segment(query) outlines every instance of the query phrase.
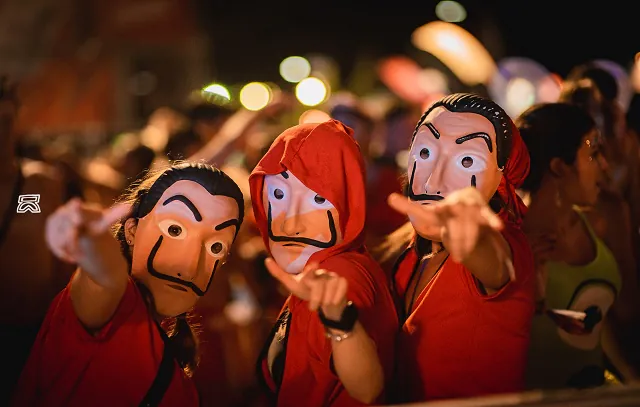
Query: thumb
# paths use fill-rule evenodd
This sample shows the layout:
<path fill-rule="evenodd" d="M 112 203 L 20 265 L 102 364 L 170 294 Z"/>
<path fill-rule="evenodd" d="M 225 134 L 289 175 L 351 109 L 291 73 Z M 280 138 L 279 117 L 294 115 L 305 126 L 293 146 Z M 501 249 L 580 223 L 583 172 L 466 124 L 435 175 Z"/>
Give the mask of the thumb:
<path fill-rule="evenodd" d="M 298 283 L 293 275 L 290 274 L 285 271 L 271 258 L 267 258 L 265 261 L 265 265 L 271 275 L 284 285 L 289 292 L 295 293 L 298 289 Z"/>

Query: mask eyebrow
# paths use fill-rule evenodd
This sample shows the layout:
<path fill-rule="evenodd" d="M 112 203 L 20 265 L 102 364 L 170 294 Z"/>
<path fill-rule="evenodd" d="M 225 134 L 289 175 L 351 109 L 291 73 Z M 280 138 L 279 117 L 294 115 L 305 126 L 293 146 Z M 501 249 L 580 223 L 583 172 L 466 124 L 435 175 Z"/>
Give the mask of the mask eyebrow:
<path fill-rule="evenodd" d="M 174 201 L 178 201 L 181 202 L 188 207 L 192 213 L 196 221 L 202 221 L 202 217 L 195 205 L 184 195 L 176 195 L 169 198 L 163 202 L 163 207 Z"/>
<path fill-rule="evenodd" d="M 223 222 L 215 226 L 215 230 L 218 231 L 219 231 L 231 226 L 235 226 L 236 228 L 236 230 L 239 226 L 239 221 L 236 219 L 230 219 L 228 220 Z"/>
<path fill-rule="evenodd" d="M 492 142 L 490 137 L 486 133 L 480 132 L 476 132 L 478 133 L 474 133 L 460 137 L 459 138 L 455 140 L 456 144 L 461 144 L 472 139 L 478 138 L 482 138 L 485 141 L 488 148 L 489 152 L 492 152 L 493 150 Z"/>
<path fill-rule="evenodd" d="M 440 137 L 440 133 L 439 132 L 432 123 L 428 122 L 426 122 L 422 124 L 424 125 L 422 126 L 426 126 L 431 132 L 433 136 L 437 139 L 441 138 Z"/>
<path fill-rule="evenodd" d="M 284 171 L 280 174 L 283 178 L 287 179 L 289 178 L 289 174 L 285 171 Z"/>

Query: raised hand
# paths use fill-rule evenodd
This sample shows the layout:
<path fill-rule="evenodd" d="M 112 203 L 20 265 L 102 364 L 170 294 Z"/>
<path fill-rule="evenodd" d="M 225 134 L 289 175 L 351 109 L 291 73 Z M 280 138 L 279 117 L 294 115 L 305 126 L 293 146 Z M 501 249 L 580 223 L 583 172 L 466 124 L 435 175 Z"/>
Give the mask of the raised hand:
<path fill-rule="evenodd" d="M 105 210 L 99 207 L 88 205 L 77 199 L 73 199 L 56 210 L 47 220 L 45 231 L 45 239 L 51 251 L 59 258 L 70 263 L 75 263 L 97 280 L 103 280 L 108 281 L 109 268 L 122 265 L 123 258 L 120 254 L 120 245 L 109 232 L 111 226 L 130 212 L 130 205 L 126 204 L 117 205 Z"/>
<path fill-rule="evenodd" d="M 462 262 L 472 253 L 479 241 L 487 236 L 486 232 L 490 230 L 500 231 L 503 227 L 501 219 L 493 212 L 480 194 L 475 188 L 471 187 L 456 191 L 441 201 L 422 205 L 418 202 L 414 202 L 399 194 L 391 194 L 388 201 L 390 206 L 401 213 L 408 215 L 417 233 L 426 239 L 443 242 L 453 259 L 458 262 Z"/>
<path fill-rule="evenodd" d="M 273 259 L 269 258 L 264 262 L 271 275 L 279 281 L 295 296 L 303 300 L 308 301 L 310 310 L 317 311 L 320 307 L 328 319 L 335 320 L 339 320 L 342 316 L 343 311 L 347 304 L 347 295 L 348 283 L 346 279 L 333 272 L 318 268 L 317 264 L 308 264 L 300 274 L 293 275 L 284 271 Z"/>

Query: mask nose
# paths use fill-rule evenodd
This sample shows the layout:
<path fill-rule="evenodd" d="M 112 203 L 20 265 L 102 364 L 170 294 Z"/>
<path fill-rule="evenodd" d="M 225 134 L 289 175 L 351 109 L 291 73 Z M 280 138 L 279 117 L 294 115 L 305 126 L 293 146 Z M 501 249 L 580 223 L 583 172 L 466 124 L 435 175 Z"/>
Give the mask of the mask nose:
<path fill-rule="evenodd" d="M 443 181 L 444 174 L 444 170 L 442 165 L 436 164 L 432 172 L 429 176 L 427 180 L 424 185 L 424 189 L 426 194 L 435 195 L 440 195 Z"/>
<path fill-rule="evenodd" d="M 300 235 L 304 230 L 304 222 L 301 222 L 300 209 L 300 204 L 299 200 L 294 198 L 291 203 L 286 213 L 286 217 L 282 225 L 282 231 L 285 235 L 289 236 L 293 236 Z"/>
<path fill-rule="evenodd" d="M 201 268 L 205 266 L 206 262 L 206 249 L 204 245 L 200 243 L 199 247 L 195 244 L 188 249 L 182 251 L 183 258 L 192 260 L 185 262 L 185 266 L 180 268 L 180 270 L 177 274 L 177 277 L 186 281 L 193 281 L 197 276 Z"/>

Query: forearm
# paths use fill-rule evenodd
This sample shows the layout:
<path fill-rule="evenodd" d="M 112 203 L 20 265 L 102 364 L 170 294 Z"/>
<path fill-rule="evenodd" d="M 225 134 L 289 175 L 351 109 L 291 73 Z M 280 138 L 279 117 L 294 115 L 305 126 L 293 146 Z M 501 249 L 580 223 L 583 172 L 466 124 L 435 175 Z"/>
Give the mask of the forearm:
<path fill-rule="evenodd" d="M 504 286 L 509 280 L 509 272 L 507 262 L 513 262 L 512 254 L 509 245 L 500 233 L 491 229 L 487 229 L 479 239 L 475 248 L 462 263 L 483 285 L 490 293 L 498 290 Z"/>
<path fill-rule="evenodd" d="M 374 402 L 383 390 L 384 384 L 384 375 L 375 344 L 358 321 L 347 339 L 341 341 L 331 340 L 333 361 L 336 372 L 341 382 L 351 397 L 367 404 Z M 339 331 L 330 331 L 335 334 L 339 334 Z"/>
<path fill-rule="evenodd" d="M 78 318 L 87 329 L 92 330 L 99 329 L 109 322 L 116 310 L 126 290 L 128 282 L 128 276 L 126 260 L 118 253 L 110 262 L 99 267 L 92 265 L 79 266 L 71 280 L 71 298 L 74 310 Z"/>
<path fill-rule="evenodd" d="M 203 160 L 210 164 L 221 166 L 231 153 L 235 150 L 236 144 L 253 126 L 259 119 L 259 112 L 248 111 L 243 109 L 237 112 L 225 122 L 218 133 L 202 148 L 196 153 L 188 158 L 189 161 L 196 161 Z"/>

